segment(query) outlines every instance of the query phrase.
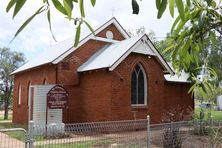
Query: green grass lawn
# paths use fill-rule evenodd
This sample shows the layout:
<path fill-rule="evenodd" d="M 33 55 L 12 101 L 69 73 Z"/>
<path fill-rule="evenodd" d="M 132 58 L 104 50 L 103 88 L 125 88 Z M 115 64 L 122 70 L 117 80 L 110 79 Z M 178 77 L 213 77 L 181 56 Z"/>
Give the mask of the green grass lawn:
<path fill-rule="evenodd" d="M 0 115 L 0 121 L 4 121 L 4 116 L 2 115 Z M 9 115 L 8 118 L 8 120 L 12 120 L 12 115 Z"/>
<path fill-rule="evenodd" d="M 19 124 L 15 124 L 11 122 L 3 122 L 1 123 L 0 121 L 0 129 L 4 129 L 13 128 L 22 128 L 27 129 L 27 125 Z"/>
<path fill-rule="evenodd" d="M 0 121 L 4 121 L 4 111 L 2 110 L 0 110 Z M 12 120 L 12 111 L 10 109 L 8 116 L 8 120 Z"/>
<path fill-rule="evenodd" d="M 222 111 L 213 111 L 215 110 L 211 111 L 212 118 L 215 120 L 221 120 L 222 122 Z M 196 107 L 198 108 L 195 108 L 195 113 L 199 115 L 200 111 L 200 107 Z M 209 111 L 209 109 L 204 109 L 206 114 L 205 116 L 207 119 L 207 114 Z"/>
<path fill-rule="evenodd" d="M 14 124 L 10 122 L 3 122 L 1 123 L 0 121 L 0 129 L 4 129 L 17 128 L 22 128 L 27 129 L 27 125 L 15 124 Z M 11 131 L 9 132 L 3 132 L 6 134 L 21 141 L 24 141 L 26 137 L 25 138 L 25 133 L 22 131 Z"/>

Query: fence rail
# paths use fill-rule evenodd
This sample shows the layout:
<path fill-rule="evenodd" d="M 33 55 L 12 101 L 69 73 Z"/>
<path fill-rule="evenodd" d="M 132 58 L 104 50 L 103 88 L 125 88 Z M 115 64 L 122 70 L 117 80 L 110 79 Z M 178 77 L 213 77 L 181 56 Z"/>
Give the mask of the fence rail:
<path fill-rule="evenodd" d="M 206 121 L 201 120 L 191 121 L 186 121 L 166 123 L 156 124 L 149 124 L 149 115 L 147 119 L 137 120 L 118 121 L 102 122 L 86 123 L 64 124 L 52 124 L 47 126 L 43 125 L 36 125 L 32 122 L 29 123 L 29 131 L 20 128 L 8 129 L 0 129 L 0 148 L 63 148 L 69 148 L 73 147 L 80 148 L 150 148 L 188 148 L 192 147 L 199 148 L 205 148 L 222 147 L 222 133 L 221 122 L 212 120 Z"/>

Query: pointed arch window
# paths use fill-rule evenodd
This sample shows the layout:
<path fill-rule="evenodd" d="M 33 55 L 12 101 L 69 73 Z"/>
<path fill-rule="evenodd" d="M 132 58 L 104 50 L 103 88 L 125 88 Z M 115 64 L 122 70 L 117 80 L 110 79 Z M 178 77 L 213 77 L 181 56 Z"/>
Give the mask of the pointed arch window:
<path fill-rule="evenodd" d="M 137 64 L 135 67 L 133 73 L 132 71 L 131 84 L 131 104 L 134 105 L 146 105 L 147 103 L 147 83 L 146 74 L 144 69 L 141 64 Z"/>
<path fill-rule="evenodd" d="M 27 93 L 27 104 L 29 107 L 29 95 L 30 91 L 31 81 L 28 82 Z"/>
<path fill-rule="evenodd" d="M 47 85 L 48 84 L 46 78 L 44 78 L 43 83 L 43 85 Z"/>
<path fill-rule="evenodd" d="M 22 104 L 21 103 L 21 93 L 22 89 L 21 88 L 21 84 L 19 82 L 18 89 L 18 105 Z"/>

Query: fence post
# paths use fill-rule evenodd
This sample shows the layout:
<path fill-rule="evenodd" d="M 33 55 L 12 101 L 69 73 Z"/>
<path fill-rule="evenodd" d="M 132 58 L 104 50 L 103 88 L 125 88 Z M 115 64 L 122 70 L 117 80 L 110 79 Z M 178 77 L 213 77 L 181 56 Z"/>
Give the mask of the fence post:
<path fill-rule="evenodd" d="M 151 137 L 150 124 L 150 117 L 151 116 L 147 115 L 147 148 L 151 148 Z"/>
<path fill-rule="evenodd" d="M 29 145 L 28 143 L 28 148 L 34 148 L 34 141 L 33 137 L 34 131 L 33 132 L 34 126 L 34 121 L 29 121 L 28 130 L 28 134 L 29 138 L 28 136 L 28 141 Z"/>

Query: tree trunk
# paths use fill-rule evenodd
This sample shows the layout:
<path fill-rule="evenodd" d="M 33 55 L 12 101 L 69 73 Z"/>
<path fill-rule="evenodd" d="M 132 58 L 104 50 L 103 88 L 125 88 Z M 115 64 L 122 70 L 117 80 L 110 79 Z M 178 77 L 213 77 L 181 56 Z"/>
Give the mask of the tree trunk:
<path fill-rule="evenodd" d="M 4 120 L 8 120 L 8 102 L 6 98 L 5 97 L 6 101 L 5 99 L 4 110 Z"/>
<path fill-rule="evenodd" d="M 4 120 L 8 120 L 8 99 L 7 95 L 5 95 L 4 100 Z"/>
<path fill-rule="evenodd" d="M 10 90 L 8 86 L 8 81 L 6 81 L 6 84 L 4 98 L 4 120 L 8 120 L 8 112 L 9 102 L 10 94 Z"/>

